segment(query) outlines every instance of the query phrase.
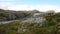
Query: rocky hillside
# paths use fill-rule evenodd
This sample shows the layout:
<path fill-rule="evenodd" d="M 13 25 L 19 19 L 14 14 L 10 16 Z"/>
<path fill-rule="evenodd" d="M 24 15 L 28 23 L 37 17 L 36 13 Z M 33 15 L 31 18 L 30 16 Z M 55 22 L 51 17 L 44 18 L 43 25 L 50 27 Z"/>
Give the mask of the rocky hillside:
<path fill-rule="evenodd" d="M 40 11 L 35 10 L 31 11 L 18 11 L 8 10 L 4 10 L 0 9 L 0 21 L 14 20 L 19 19 L 20 19 L 32 17 L 32 16 L 34 13 L 38 13 Z"/>
<path fill-rule="evenodd" d="M 60 26 L 60 13 L 55 13 L 54 11 L 50 10 L 47 12 L 40 12 L 36 10 L 30 11 L 18 11 L 8 10 L 4 10 L 0 9 L 0 22 L 3 21 L 7 21 L 16 20 L 9 23 L 4 24 L 0 24 L 0 34 L 60 34 L 60 28 L 59 30 Z"/>

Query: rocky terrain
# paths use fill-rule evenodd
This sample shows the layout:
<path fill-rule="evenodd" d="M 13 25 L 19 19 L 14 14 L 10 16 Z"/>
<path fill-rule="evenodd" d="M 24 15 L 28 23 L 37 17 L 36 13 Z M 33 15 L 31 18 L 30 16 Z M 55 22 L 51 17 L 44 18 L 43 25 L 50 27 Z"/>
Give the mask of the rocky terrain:
<path fill-rule="evenodd" d="M 56 13 L 52 10 L 50 10 L 47 12 L 41 12 L 37 10 L 27 11 L 20 11 L 6 10 L 0 9 L 0 34 L 60 34 L 60 30 L 59 32 L 60 28 L 59 30 L 60 25 L 59 27 L 60 23 L 60 13 Z"/>
<path fill-rule="evenodd" d="M 31 17 L 32 17 L 33 14 L 37 12 L 40 12 L 38 11 L 29 11 L 31 12 L 27 11 L 16 11 L 8 10 L 4 10 L 0 9 L 0 21 L 4 21 L 7 20 L 5 21 L 10 20 L 22 19 L 28 17 L 26 18 Z"/>

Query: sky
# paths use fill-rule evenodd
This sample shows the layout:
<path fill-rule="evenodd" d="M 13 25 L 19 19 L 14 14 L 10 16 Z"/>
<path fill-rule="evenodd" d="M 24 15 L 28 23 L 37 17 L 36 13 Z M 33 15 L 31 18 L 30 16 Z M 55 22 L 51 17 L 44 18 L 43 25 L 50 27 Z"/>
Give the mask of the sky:
<path fill-rule="evenodd" d="M 17 10 L 15 11 L 22 10 L 35 10 L 44 11 L 51 10 L 55 10 L 56 12 L 60 12 L 60 3 L 59 5 L 60 1 L 60 0 L 0 0 L 0 7 L 1 9 L 10 10 Z"/>

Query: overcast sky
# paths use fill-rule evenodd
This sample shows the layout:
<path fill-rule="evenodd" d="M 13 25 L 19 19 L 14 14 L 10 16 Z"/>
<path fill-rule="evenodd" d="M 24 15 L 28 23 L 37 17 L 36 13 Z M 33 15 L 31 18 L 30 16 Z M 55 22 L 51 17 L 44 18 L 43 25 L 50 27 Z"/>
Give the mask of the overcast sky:
<path fill-rule="evenodd" d="M 16 10 L 34 10 L 35 9 L 41 11 L 54 10 L 57 12 L 59 12 L 60 10 L 60 3 L 59 5 L 60 1 L 60 0 L 0 0 L 0 8 L 3 9 Z"/>

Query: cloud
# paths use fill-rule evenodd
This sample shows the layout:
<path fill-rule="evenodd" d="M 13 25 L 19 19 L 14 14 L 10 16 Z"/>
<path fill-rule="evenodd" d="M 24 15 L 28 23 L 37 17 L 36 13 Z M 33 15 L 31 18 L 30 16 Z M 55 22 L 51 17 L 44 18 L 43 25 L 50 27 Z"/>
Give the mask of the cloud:
<path fill-rule="evenodd" d="M 59 6 L 51 5 L 37 5 L 36 9 L 43 11 L 52 10 L 59 11 L 60 10 Z"/>
<path fill-rule="evenodd" d="M 34 10 L 35 9 L 41 11 L 53 10 L 58 11 L 59 13 L 60 9 L 58 6 L 52 5 L 15 5 L 17 6 L 12 6 L 8 8 L 11 10 Z"/>
<path fill-rule="evenodd" d="M 0 8 L 3 9 L 7 10 L 8 8 L 8 7 L 12 6 L 12 4 L 8 2 L 9 3 L 4 2 L 0 2 Z"/>
<path fill-rule="evenodd" d="M 57 12 L 59 12 L 60 11 L 60 7 L 59 6 L 51 5 L 29 5 L 21 4 L 23 5 L 20 4 L 16 5 L 18 4 L 15 5 L 11 3 L 6 3 L 0 2 L 0 7 L 1 9 L 10 10 L 34 10 L 35 9 L 41 11 L 54 10 Z"/>
<path fill-rule="evenodd" d="M 32 10 L 36 7 L 29 5 L 17 5 L 9 7 L 10 10 Z"/>

